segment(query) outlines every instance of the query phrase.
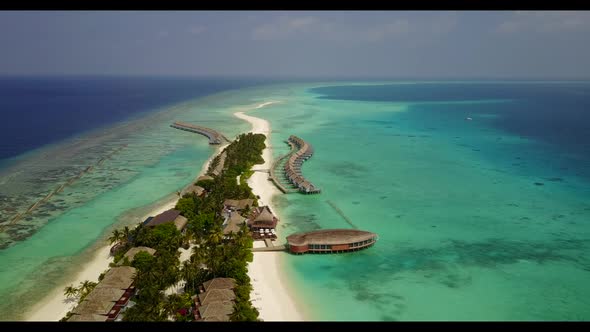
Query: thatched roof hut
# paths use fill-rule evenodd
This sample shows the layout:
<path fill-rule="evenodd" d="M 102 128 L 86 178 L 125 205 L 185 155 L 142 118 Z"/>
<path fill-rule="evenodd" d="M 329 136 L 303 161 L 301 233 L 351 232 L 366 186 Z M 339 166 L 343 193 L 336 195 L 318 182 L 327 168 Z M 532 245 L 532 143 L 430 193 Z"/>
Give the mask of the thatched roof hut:
<path fill-rule="evenodd" d="M 216 289 L 234 289 L 236 285 L 236 283 L 235 279 L 231 278 L 215 278 L 204 282 L 203 285 L 205 291 Z"/>
<path fill-rule="evenodd" d="M 125 258 L 127 258 L 129 262 L 133 262 L 134 258 L 139 252 L 143 251 L 153 256 L 155 254 L 156 250 L 152 248 L 141 246 L 139 247 L 135 247 L 131 248 L 125 253 L 123 257 L 117 264 L 119 265 L 123 264 Z"/>
<path fill-rule="evenodd" d="M 96 314 L 74 314 L 66 321 L 71 322 L 105 322 L 108 318 L 107 316 Z"/>
<path fill-rule="evenodd" d="M 111 310 L 115 304 L 115 302 L 102 300 L 98 301 L 98 300 L 94 301 L 85 299 L 85 300 L 81 302 L 77 307 L 72 310 L 73 313 L 81 315 L 88 315 L 95 314 L 104 315 L 108 315 Z"/>
<path fill-rule="evenodd" d="M 237 210 L 242 210 L 249 206 L 250 207 L 252 207 L 254 203 L 254 199 L 243 199 L 239 200 L 227 199 L 223 203 L 226 208 Z"/>
<path fill-rule="evenodd" d="M 203 187 L 199 186 L 193 184 L 184 190 L 183 195 L 189 193 L 193 193 L 198 196 L 199 196 L 203 195 L 206 191 Z"/>
<path fill-rule="evenodd" d="M 116 288 L 124 290 L 128 289 L 132 285 L 134 281 L 134 276 L 136 272 L 136 268 L 129 266 L 120 266 L 111 268 L 105 275 L 102 281 L 99 282 L 95 289 L 102 288 Z"/>
<path fill-rule="evenodd" d="M 233 305 L 234 305 L 232 301 L 225 301 L 223 302 L 215 302 L 199 307 L 199 313 L 202 319 L 212 321 L 212 320 L 219 321 L 229 321 L 229 316 L 233 313 L 234 309 Z"/>
<path fill-rule="evenodd" d="M 173 209 L 170 209 L 156 216 L 144 225 L 150 227 L 154 227 L 161 224 L 173 222 L 178 230 L 181 231 L 187 226 L 188 221 L 185 217 L 180 215 L 181 211 Z"/>
<path fill-rule="evenodd" d="M 122 298 L 126 291 L 122 289 L 116 288 L 95 288 L 85 299 L 85 301 L 94 302 L 111 302 L 111 307 L 118 301 Z"/>
<path fill-rule="evenodd" d="M 231 289 L 210 289 L 198 295 L 201 305 L 207 305 L 219 301 L 223 302 L 224 301 L 233 301 L 236 297 L 234 293 Z"/>
<path fill-rule="evenodd" d="M 268 206 L 258 207 L 254 214 L 254 217 L 248 221 L 248 226 L 255 228 L 275 228 L 278 221 L 278 219 L 273 215 Z"/>
<path fill-rule="evenodd" d="M 236 212 L 231 213 L 231 214 L 227 224 L 223 231 L 224 235 L 227 235 L 231 233 L 238 233 L 240 229 L 240 226 L 245 222 L 245 218 L 238 213 Z"/>

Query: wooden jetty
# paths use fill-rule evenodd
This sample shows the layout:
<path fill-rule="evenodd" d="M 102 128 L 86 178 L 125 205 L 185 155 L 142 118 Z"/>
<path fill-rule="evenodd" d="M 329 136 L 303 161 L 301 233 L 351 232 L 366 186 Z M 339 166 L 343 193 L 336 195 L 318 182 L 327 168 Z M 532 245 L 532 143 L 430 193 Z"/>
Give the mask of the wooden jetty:
<path fill-rule="evenodd" d="M 187 131 L 200 134 L 206 136 L 209 140 L 209 144 L 214 145 L 221 144 L 224 142 L 230 143 L 231 141 L 226 137 L 222 134 L 212 129 L 200 126 L 182 122 L 174 122 L 171 127 L 181 130 Z"/>
<path fill-rule="evenodd" d="M 282 251 L 286 251 L 286 246 L 284 245 L 275 246 L 272 241 L 271 239 L 264 239 L 264 240 L 266 247 L 252 248 L 252 252 L 271 252 Z"/>

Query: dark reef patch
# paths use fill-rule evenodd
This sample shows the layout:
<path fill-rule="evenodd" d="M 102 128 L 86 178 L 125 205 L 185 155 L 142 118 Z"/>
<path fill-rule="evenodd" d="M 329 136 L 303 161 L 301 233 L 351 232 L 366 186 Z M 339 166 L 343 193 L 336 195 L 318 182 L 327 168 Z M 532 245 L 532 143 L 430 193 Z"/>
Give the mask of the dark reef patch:
<path fill-rule="evenodd" d="M 366 175 L 370 170 L 369 168 L 357 163 L 346 161 L 347 162 L 336 163 L 328 165 L 326 170 L 329 172 L 339 176 L 350 178 L 360 178 Z"/>
<path fill-rule="evenodd" d="M 564 180 L 563 178 L 557 177 L 554 177 L 550 178 L 546 178 L 545 180 L 553 182 L 563 182 Z"/>

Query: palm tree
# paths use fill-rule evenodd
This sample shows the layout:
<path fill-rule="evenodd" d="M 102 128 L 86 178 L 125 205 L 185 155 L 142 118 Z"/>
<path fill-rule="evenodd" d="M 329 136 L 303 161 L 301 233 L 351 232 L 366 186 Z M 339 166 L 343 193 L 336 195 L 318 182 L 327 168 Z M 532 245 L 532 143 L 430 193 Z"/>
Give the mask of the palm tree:
<path fill-rule="evenodd" d="M 220 243 L 223 239 L 224 233 L 223 235 L 223 231 L 219 228 L 213 228 L 209 233 L 208 238 L 208 242 L 209 242 L 214 245 L 216 245 Z"/>
<path fill-rule="evenodd" d="M 118 229 L 115 229 L 112 234 L 110 238 L 109 236 L 109 240 L 111 245 L 114 243 L 121 241 L 123 236 L 123 232 L 122 234 Z"/>
<path fill-rule="evenodd" d="M 128 226 L 125 226 L 122 233 L 122 237 L 125 242 L 129 241 L 130 236 L 131 238 L 132 233 Z"/>
<path fill-rule="evenodd" d="M 234 310 L 232 314 L 230 316 L 230 321 L 236 322 L 237 321 L 245 321 L 247 318 L 244 314 L 240 307 L 236 304 L 234 304 Z"/>
<path fill-rule="evenodd" d="M 72 285 L 71 285 L 64 288 L 64 296 L 68 297 L 66 298 L 74 297 L 79 295 L 80 290 Z"/>
<path fill-rule="evenodd" d="M 84 297 L 90 293 L 94 288 L 97 284 L 97 283 L 89 281 L 90 280 L 84 280 L 86 281 L 80 282 L 80 284 L 79 291 L 81 295 L 81 297 Z"/>

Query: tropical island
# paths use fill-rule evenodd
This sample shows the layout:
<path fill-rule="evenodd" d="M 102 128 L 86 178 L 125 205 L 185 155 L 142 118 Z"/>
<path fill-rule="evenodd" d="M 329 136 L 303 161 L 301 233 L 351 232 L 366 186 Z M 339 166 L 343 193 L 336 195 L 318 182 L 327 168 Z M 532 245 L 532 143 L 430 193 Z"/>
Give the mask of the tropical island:
<path fill-rule="evenodd" d="M 267 276 L 269 270 L 276 269 L 276 262 L 269 253 L 253 262 L 254 255 L 260 252 L 287 251 L 294 253 L 332 253 L 353 251 L 372 246 L 377 238 L 376 234 L 353 229 L 339 229 L 289 235 L 286 244 L 275 246 L 273 242 L 278 239 L 276 229 L 279 220 L 269 205 L 273 195 L 280 192 L 320 193 L 301 173 L 301 164 L 313 155 L 313 147 L 299 137 L 291 136 L 287 142 L 292 150 L 272 164 L 268 143 L 269 126 L 267 121 L 236 112 L 236 116 L 253 124 L 253 132 L 238 135 L 233 142 L 213 129 L 175 121 L 170 127 L 207 136 L 211 145 L 220 145 L 217 152 L 209 161 L 196 179 L 176 194 L 176 199 L 136 225 L 113 230 L 110 238 L 108 269 L 101 273 L 97 282 L 82 279 L 76 288 L 72 283 L 62 290 L 67 302 L 75 302 L 75 306 L 65 314 L 61 321 L 260 321 L 259 310 L 251 303 L 262 298 L 251 299 L 252 294 L 259 296 L 251 283 L 259 278 L 265 279 L 265 289 L 277 297 L 258 308 L 269 308 L 285 302 L 292 308 L 279 308 L 275 315 L 291 312 L 290 320 L 300 320 L 301 315 L 286 298 L 279 275 Z M 258 109 L 273 102 L 257 105 Z"/>
<path fill-rule="evenodd" d="M 114 231 L 110 239 L 113 245 L 114 260 L 109 270 L 101 275 L 98 283 L 85 282 L 78 288 L 69 285 L 64 291 L 68 296 L 79 296 L 79 305 L 65 316 L 64 320 L 117 320 L 121 311 L 122 321 L 189 321 L 207 318 L 211 320 L 254 321 L 258 320 L 258 312 L 250 302 L 251 283 L 247 273 L 247 264 L 252 261 L 252 238 L 245 223 L 235 232 L 224 234 L 222 227 L 224 222 L 222 213 L 225 199 L 252 199 L 254 208 L 258 205 L 257 198 L 246 182 L 252 165 L 265 163 L 261 156 L 264 148 L 265 135 L 248 133 L 241 135 L 223 150 L 224 160 L 221 164 L 218 155 L 210 164 L 208 174 L 213 175 L 220 164 L 223 170 L 218 175 L 201 177 L 194 185 L 194 190 L 185 193 L 178 201 L 175 207 L 153 218 L 149 218 L 132 229 L 128 227 Z M 124 269 L 130 272 L 119 299 L 114 300 L 119 294 L 115 293 L 111 309 L 105 304 L 101 310 L 108 313 L 115 308 L 113 315 L 95 315 L 101 311 L 100 305 L 92 306 L 92 301 L 101 302 L 101 284 L 106 277 Z M 223 293 L 221 289 L 205 290 L 207 282 L 219 283 L 221 281 L 228 281 L 232 285 Z M 216 315 L 204 317 L 197 308 L 215 305 L 219 307 Z M 181 263 L 180 259 L 182 248 L 190 253 L 189 258 Z M 170 290 L 179 284 L 183 285 L 181 295 Z M 129 296 L 133 296 L 132 305 L 128 305 Z M 212 302 L 213 297 L 221 299 Z"/>

